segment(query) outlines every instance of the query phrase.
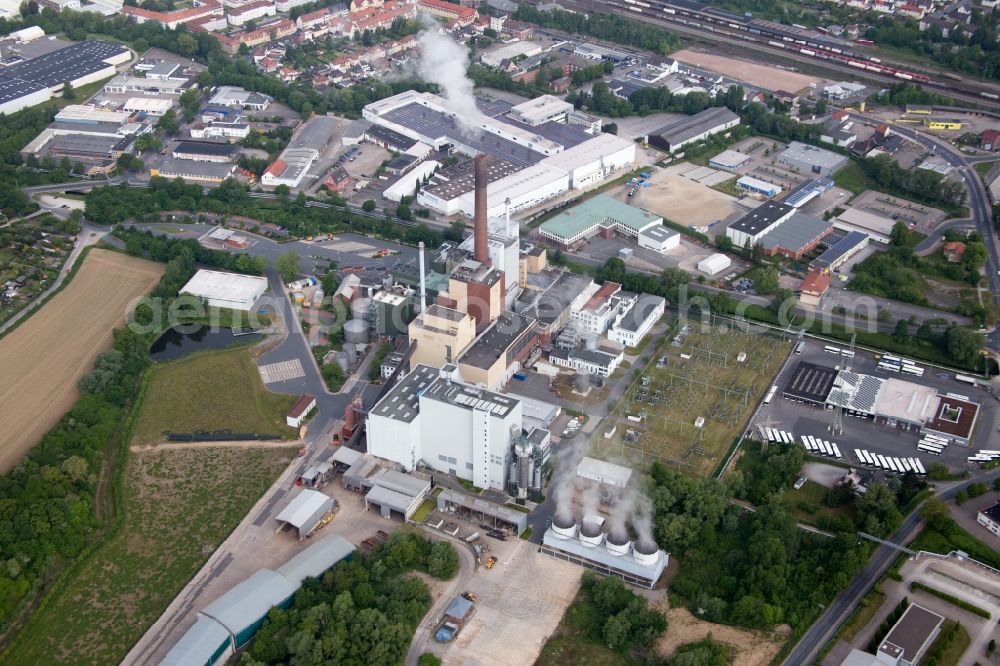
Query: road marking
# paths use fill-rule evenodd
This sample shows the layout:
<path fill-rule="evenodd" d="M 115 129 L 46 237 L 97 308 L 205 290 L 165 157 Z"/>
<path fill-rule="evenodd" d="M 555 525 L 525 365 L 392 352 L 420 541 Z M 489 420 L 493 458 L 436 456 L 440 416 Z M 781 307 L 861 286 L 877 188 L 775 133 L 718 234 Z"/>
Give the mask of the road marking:
<path fill-rule="evenodd" d="M 301 362 L 298 358 L 292 360 L 275 363 L 259 366 L 259 370 L 263 383 L 268 384 L 296 379 L 306 376 Z"/>

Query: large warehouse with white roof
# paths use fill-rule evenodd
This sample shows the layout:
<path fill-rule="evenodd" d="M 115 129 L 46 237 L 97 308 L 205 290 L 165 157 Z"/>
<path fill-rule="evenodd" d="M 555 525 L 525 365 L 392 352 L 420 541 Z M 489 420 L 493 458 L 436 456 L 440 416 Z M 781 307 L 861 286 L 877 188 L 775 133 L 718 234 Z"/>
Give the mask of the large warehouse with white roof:
<path fill-rule="evenodd" d="M 567 191 L 592 186 L 635 164 L 636 144 L 617 136 L 595 132 L 593 119 L 584 116 L 559 100 L 535 100 L 515 107 L 506 102 L 477 100 L 477 105 L 482 114 L 475 127 L 463 126 L 448 106 L 448 102 L 434 94 L 408 91 L 365 106 L 362 116 L 376 128 L 432 146 L 436 150 L 447 149 L 470 158 L 482 153 L 489 156 L 488 216 L 499 217 L 509 212 L 535 207 Z M 461 163 L 458 169 L 441 170 L 418 194 L 417 203 L 446 215 L 458 213 L 471 217 L 473 213 L 473 183 L 470 177 L 462 178 Z"/>
<path fill-rule="evenodd" d="M 187 294 L 206 300 L 209 306 L 249 311 L 268 287 L 266 278 L 200 269 L 178 293 Z"/>

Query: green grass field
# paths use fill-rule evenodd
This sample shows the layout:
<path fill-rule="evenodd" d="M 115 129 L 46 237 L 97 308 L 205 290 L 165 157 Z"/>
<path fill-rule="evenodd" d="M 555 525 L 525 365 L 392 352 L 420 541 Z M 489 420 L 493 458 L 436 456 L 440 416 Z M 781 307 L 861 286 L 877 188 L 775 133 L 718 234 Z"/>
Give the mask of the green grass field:
<path fill-rule="evenodd" d="M 668 343 L 652 354 L 654 359 L 666 355 L 668 362 L 665 368 L 648 367 L 628 390 L 608 419 L 619 427 L 610 439 L 598 438 L 597 455 L 620 455 L 637 464 L 649 463 L 656 458 L 673 469 L 702 476 L 711 474 L 735 440 L 754 407 L 769 387 L 788 350 L 788 342 L 771 337 L 734 331 L 699 333 L 700 324 L 694 323 L 694 329 L 679 348 Z M 629 427 L 639 432 L 638 440 L 631 442 L 623 441 Z M 641 416 L 646 414 L 640 423 L 626 419 L 628 415 Z M 650 377 L 649 387 L 642 389 L 642 376 Z M 699 416 L 706 420 L 700 429 L 694 423 Z M 740 352 L 746 352 L 747 358 L 741 364 L 737 359 Z M 689 359 L 682 358 L 681 354 L 690 355 Z"/>
<path fill-rule="evenodd" d="M 10 654 L 4 655 L 3 663 L 13 666 L 53 663 L 86 665 L 118 663 L 295 456 L 294 449 L 198 448 L 131 453 L 123 477 L 123 523 L 119 532 L 81 564 L 62 587 L 24 628 Z"/>
<path fill-rule="evenodd" d="M 190 433 L 199 430 L 216 430 L 229 429 L 235 432 L 251 432 L 272 434 L 291 438 L 296 433 L 285 425 L 285 415 L 296 400 L 296 396 L 274 394 L 266 391 L 249 351 L 243 347 L 216 352 L 201 353 L 153 368 L 149 373 L 143 408 L 135 429 L 134 444 L 148 444 L 162 440 L 163 431 Z"/>

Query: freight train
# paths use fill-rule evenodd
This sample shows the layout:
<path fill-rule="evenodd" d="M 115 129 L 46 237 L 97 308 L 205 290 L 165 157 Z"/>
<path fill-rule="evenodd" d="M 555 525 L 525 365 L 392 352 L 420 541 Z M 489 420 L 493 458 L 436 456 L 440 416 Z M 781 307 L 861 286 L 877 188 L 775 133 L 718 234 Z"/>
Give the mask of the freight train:
<path fill-rule="evenodd" d="M 607 4 L 625 9 L 633 13 L 654 16 L 666 21 L 684 25 L 718 34 L 731 39 L 759 43 L 818 59 L 838 62 L 862 70 L 918 83 L 933 83 L 927 75 L 883 64 L 879 58 L 856 53 L 842 43 L 823 39 L 802 26 L 786 26 L 769 21 L 754 18 L 749 13 L 742 15 L 715 8 L 693 0 L 609 0 Z"/>

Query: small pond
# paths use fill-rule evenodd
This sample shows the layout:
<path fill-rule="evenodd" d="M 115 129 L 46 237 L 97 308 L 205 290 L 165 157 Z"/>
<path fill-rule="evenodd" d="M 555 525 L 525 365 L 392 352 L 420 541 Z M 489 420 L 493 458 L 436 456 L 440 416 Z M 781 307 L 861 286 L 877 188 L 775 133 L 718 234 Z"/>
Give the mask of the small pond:
<path fill-rule="evenodd" d="M 208 326 L 185 326 L 172 328 L 163 333 L 152 345 L 150 353 L 151 360 L 158 362 L 175 360 L 194 352 L 209 349 L 222 349 L 237 344 L 247 344 L 259 341 L 263 336 L 259 333 L 236 333 L 230 328 L 212 328 Z"/>

